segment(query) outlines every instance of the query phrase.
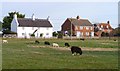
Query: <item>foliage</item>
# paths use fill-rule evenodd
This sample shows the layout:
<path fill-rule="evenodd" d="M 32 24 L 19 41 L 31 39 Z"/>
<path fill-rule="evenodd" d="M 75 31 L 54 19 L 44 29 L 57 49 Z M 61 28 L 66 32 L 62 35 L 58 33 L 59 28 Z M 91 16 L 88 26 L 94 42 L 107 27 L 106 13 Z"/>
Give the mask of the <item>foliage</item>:
<path fill-rule="evenodd" d="M 102 32 L 101 35 L 103 37 L 108 37 L 109 35 L 109 33 Z"/>
<path fill-rule="evenodd" d="M 111 35 L 116 36 L 120 36 L 120 27 L 118 27 L 114 29 L 111 33 Z"/>
<path fill-rule="evenodd" d="M 51 33 L 53 34 L 53 37 L 57 37 L 58 35 L 58 33 L 56 32 Z"/>
<path fill-rule="evenodd" d="M 10 12 L 10 14 L 9 12 L 7 17 L 6 15 L 3 19 L 3 23 L 2 27 L 5 29 L 10 30 L 11 28 L 11 23 L 14 16 L 14 14 L 16 14 L 18 18 L 24 18 L 26 16 L 22 14 L 21 14 L 18 12 Z"/>
<path fill-rule="evenodd" d="M 5 30 L 4 29 L 3 34 L 18 34 L 15 32 L 13 32 L 9 30 Z"/>
<path fill-rule="evenodd" d="M 63 38 L 63 33 L 60 31 L 58 31 L 58 38 Z"/>
<path fill-rule="evenodd" d="M 36 35 L 32 34 L 30 35 L 33 37 Z"/>
<path fill-rule="evenodd" d="M 94 25 L 94 32 L 98 32 L 99 30 L 99 29 L 95 23 Z"/>

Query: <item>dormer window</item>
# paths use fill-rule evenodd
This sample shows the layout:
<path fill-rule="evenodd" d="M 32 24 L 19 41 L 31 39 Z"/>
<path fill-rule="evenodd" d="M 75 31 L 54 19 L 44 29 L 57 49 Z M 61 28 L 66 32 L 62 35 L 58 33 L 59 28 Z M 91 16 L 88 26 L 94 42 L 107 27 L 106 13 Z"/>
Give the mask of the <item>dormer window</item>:
<path fill-rule="evenodd" d="M 101 28 L 103 28 L 103 25 L 101 25 Z"/>

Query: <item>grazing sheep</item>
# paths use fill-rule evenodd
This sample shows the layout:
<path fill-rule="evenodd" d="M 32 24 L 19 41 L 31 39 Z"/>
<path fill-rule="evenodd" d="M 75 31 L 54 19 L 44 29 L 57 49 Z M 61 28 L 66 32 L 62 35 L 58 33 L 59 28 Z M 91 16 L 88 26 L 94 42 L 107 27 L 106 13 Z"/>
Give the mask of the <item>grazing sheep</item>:
<path fill-rule="evenodd" d="M 45 45 L 49 45 L 51 44 L 47 41 L 45 41 L 44 43 Z"/>
<path fill-rule="evenodd" d="M 35 40 L 35 43 L 37 44 L 41 43 L 37 40 Z"/>
<path fill-rule="evenodd" d="M 80 48 L 77 46 L 72 46 L 71 49 L 72 55 L 76 55 L 74 53 L 78 54 L 78 52 L 81 56 L 82 55 L 82 51 L 81 48 Z"/>
<path fill-rule="evenodd" d="M 84 38 L 80 38 L 80 40 L 84 41 L 85 39 Z"/>
<path fill-rule="evenodd" d="M 56 43 L 53 43 L 53 47 L 58 47 L 60 46 Z"/>
<path fill-rule="evenodd" d="M 3 43 L 8 43 L 8 41 L 6 40 L 2 40 Z"/>
<path fill-rule="evenodd" d="M 113 40 L 116 41 L 116 39 Z"/>
<path fill-rule="evenodd" d="M 65 46 L 69 47 L 71 46 L 67 43 L 65 43 Z"/>

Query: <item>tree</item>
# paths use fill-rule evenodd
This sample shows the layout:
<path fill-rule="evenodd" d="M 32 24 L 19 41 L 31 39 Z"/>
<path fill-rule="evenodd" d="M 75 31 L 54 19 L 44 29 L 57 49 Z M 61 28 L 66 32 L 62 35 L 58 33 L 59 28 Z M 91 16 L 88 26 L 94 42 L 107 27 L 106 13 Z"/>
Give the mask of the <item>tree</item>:
<path fill-rule="evenodd" d="M 98 32 L 99 31 L 99 27 L 98 29 L 97 24 L 94 24 L 94 32 Z"/>
<path fill-rule="evenodd" d="M 118 27 L 116 28 L 112 31 L 112 36 L 120 36 L 120 27 Z"/>
<path fill-rule="evenodd" d="M 106 34 L 107 33 L 103 32 L 101 34 L 102 37 L 106 36 Z"/>
<path fill-rule="evenodd" d="M 3 19 L 2 28 L 10 31 L 11 27 L 11 24 L 14 14 L 16 14 L 18 18 L 24 18 L 26 16 L 23 14 L 18 13 L 20 12 L 11 12 L 7 14 L 9 15 L 7 17 L 6 15 Z"/>

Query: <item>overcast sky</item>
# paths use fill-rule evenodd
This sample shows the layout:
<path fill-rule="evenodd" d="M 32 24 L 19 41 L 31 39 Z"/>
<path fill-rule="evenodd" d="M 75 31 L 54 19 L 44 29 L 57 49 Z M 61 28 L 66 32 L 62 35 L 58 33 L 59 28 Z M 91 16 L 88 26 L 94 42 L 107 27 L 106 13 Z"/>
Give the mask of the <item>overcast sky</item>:
<path fill-rule="evenodd" d="M 55 2 L 53 1 L 55 0 L 51 0 L 54 2 L 38 2 L 37 1 L 31 2 L 9 2 L 5 1 L 1 3 L 0 2 L 1 7 L 0 5 L 0 10 L 3 10 L 0 12 L 2 12 L 0 16 L 0 20 L 2 20 L 3 17 L 9 14 L 7 13 L 10 12 L 15 11 L 19 11 L 19 12 L 26 15 L 26 18 L 31 18 L 32 14 L 34 13 L 36 18 L 41 18 L 45 19 L 49 16 L 50 16 L 50 20 L 53 26 L 55 31 L 60 30 L 62 24 L 66 19 L 67 18 L 72 18 L 70 17 L 76 18 L 77 15 L 79 15 L 81 19 L 85 19 L 84 18 L 89 20 L 89 21 L 93 23 L 100 22 L 107 22 L 109 20 L 111 24 L 112 27 L 115 28 L 118 26 L 118 3 L 117 1 L 119 0 L 115 0 L 113 3 L 112 0 L 109 1 L 111 2 L 88 2 L 85 0 L 87 2 L 77 2 L 78 1 L 74 2 Z M 43 0 L 45 1 L 47 0 Z"/>

